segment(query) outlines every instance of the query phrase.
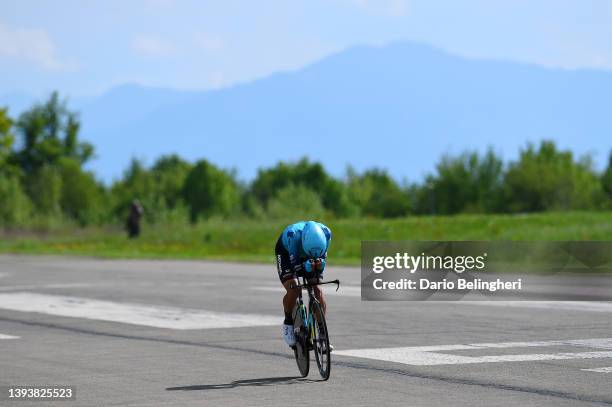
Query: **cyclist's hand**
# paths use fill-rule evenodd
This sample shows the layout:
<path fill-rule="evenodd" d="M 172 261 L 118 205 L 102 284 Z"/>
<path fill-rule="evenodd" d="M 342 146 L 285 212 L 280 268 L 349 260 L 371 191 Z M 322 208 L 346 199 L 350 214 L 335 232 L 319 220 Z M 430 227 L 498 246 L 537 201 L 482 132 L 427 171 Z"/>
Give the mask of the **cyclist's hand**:
<path fill-rule="evenodd" d="M 318 258 L 316 259 L 309 259 L 305 261 L 303 265 L 303 269 L 307 272 L 311 272 L 313 271 L 321 273 L 324 270 L 326 262 L 325 259 Z"/>
<path fill-rule="evenodd" d="M 315 261 L 312 259 L 307 259 L 303 264 L 303 269 L 308 273 L 309 273 L 315 270 L 316 264 L 315 266 Z"/>

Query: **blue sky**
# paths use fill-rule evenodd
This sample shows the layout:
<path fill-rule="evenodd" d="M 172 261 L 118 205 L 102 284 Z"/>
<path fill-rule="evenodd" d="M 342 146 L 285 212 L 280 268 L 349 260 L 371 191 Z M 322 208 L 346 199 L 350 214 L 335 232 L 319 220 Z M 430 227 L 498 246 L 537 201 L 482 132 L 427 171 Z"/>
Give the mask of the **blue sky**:
<path fill-rule="evenodd" d="M 504 59 L 565 68 L 591 68 L 612 70 L 612 2 L 608 0 L 464 0 L 448 1 L 414 0 L 381 0 L 235 1 L 107 0 L 103 1 L 57 0 L 0 0 L 0 94 L 19 92 L 41 95 L 55 88 L 74 97 L 100 93 L 118 84 L 129 83 L 186 89 L 203 89 L 219 87 L 250 80 L 278 71 L 296 69 L 327 55 L 357 44 L 381 44 L 403 40 L 424 42 L 466 56 Z"/>

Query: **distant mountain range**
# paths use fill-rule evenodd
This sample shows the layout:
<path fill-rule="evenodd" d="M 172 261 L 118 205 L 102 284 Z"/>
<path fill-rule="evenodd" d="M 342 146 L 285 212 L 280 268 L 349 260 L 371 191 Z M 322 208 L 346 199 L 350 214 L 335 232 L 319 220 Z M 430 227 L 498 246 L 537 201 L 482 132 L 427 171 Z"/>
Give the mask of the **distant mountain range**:
<path fill-rule="evenodd" d="M 509 160 L 529 141 L 553 139 L 563 148 L 568 148 L 579 154 L 591 152 L 602 168 L 612 145 L 612 72 L 589 70 L 562 70 L 504 61 L 469 59 L 450 54 L 432 47 L 413 43 L 397 43 L 382 47 L 355 47 L 323 59 L 300 70 L 276 74 L 251 82 L 211 91 L 182 91 L 127 85 L 114 88 L 100 96 L 76 101 L 71 105 L 82 111 L 83 137 L 96 144 L 98 158 L 91 166 L 106 181 L 119 176 L 132 156 L 145 158 L 150 164 L 158 155 L 175 152 L 189 159 L 206 158 L 224 167 L 235 167 L 243 180 L 253 178 L 258 167 L 271 165 L 280 160 L 294 160 L 304 156 L 323 162 L 332 173 L 341 176 L 349 163 L 359 170 L 375 166 L 388 169 L 395 177 L 419 181 L 425 173 L 434 169 L 436 161 L 445 153 L 458 153 L 466 149 L 484 150 L 489 145 Z M 15 106 L 14 95 L 0 101 Z M 26 105 L 21 94 L 19 101 L 21 109 Z"/>

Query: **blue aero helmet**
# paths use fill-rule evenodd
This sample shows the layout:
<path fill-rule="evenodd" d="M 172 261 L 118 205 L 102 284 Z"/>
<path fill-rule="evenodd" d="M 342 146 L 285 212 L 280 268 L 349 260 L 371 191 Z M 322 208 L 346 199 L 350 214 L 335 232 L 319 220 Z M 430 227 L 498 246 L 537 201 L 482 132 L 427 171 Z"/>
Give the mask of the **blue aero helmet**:
<path fill-rule="evenodd" d="M 308 221 L 305 225 L 302 234 L 302 246 L 305 253 L 311 258 L 319 258 L 323 256 L 327 248 L 327 239 L 321 227 L 316 222 Z"/>

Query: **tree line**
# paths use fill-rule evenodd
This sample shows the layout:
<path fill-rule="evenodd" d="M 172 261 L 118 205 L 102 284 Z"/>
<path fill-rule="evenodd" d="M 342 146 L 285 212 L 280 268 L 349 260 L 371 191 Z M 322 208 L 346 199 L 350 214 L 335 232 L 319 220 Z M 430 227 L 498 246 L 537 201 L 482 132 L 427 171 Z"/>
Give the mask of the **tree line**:
<path fill-rule="evenodd" d="M 604 173 L 597 173 L 589 157 L 575 158 L 571 151 L 562 151 L 551 141 L 543 141 L 536 145 L 530 144 L 521 150 L 518 159 L 506 164 L 492 149 L 483 154 L 475 152 L 444 156 L 438 162 L 434 171 L 418 183 L 399 183 L 384 170 L 372 169 L 360 173 L 350 168 L 343 178 L 332 177 L 321 164 L 305 158 L 293 163 L 280 162 L 273 167 L 260 169 L 252 183 L 239 182 L 234 171 L 222 169 L 205 159 L 192 163 L 176 155 L 161 156 L 149 167 L 134 158 L 120 180 L 107 187 L 83 166 L 94 157 L 94 146 L 79 139 L 80 120 L 77 113 L 70 110 L 56 92 L 47 101 L 35 105 L 15 118 L 10 117 L 6 108 L 0 110 L 0 226 L 9 227 L 30 226 L 69 222 L 80 225 L 117 223 L 124 220 L 131 201 L 138 199 L 145 208 L 145 219 L 150 222 L 196 222 L 212 217 L 274 219 L 329 216 L 345 218 L 362 216 L 388 218 L 427 214 L 488 213 L 516 213 L 550 211 L 612 209 L 612 153 Z"/>

